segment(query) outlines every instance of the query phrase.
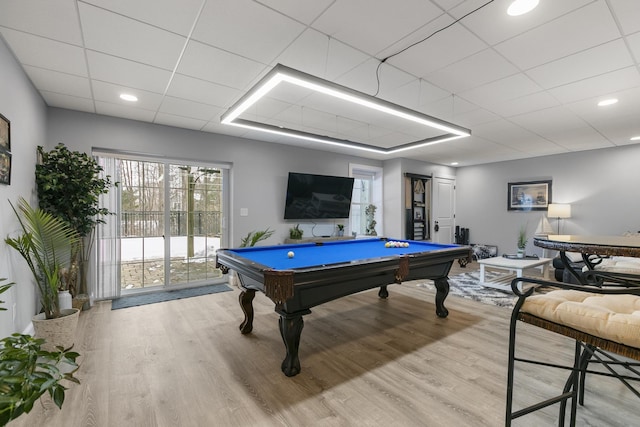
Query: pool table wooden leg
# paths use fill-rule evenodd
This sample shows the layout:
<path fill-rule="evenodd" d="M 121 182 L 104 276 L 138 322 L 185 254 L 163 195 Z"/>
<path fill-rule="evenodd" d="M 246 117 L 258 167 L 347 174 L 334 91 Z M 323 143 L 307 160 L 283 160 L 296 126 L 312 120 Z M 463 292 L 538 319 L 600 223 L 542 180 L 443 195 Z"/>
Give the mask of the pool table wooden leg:
<path fill-rule="evenodd" d="M 304 324 L 302 315 L 287 315 L 281 313 L 279 321 L 280 332 L 286 348 L 286 356 L 282 363 L 281 368 L 282 371 L 286 376 L 291 377 L 296 375 L 300 372 L 301 367 L 298 355 L 301 334 Z"/>
<path fill-rule="evenodd" d="M 378 294 L 379 298 L 384 299 L 386 299 L 389 295 L 387 288 L 387 285 L 382 285 L 384 286 L 380 286 L 379 292 Z"/>
<path fill-rule="evenodd" d="M 241 324 L 239 328 L 242 334 L 247 334 L 251 332 L 253 323 L 254 313 L 252 302 L 255 296 L 255 290 L 248 289 L 244 289 L 240 294 L 239 299 L 240 305 L 245 316 L 244 320 Z"/>
<path fill-rule="evenodd" d="M 436 295 L 435 299 L 436 305 L 436 313 L 439 317 L 444 318 L 448 316 L 448 311 L 444 305 L 444 302 L 449 292 L 449 285 L 448 281 L 446 277 L 442 277 L 434 280 L 436 288 Z"/>

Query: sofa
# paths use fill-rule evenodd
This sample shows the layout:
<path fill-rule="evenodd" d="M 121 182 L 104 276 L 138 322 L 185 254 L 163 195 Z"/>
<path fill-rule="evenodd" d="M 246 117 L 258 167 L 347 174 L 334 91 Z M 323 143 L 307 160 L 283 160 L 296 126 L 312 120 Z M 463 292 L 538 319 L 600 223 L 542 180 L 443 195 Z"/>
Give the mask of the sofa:
<path fill-rule="evenodd" d="M 635 274 L 640 275 L 640 258 L 619 256 L 603 258 L 593 267 L 596 270 L 618 273 Z M 554 258 L 552 264 L 555 269 L 554 275 L 556 280 L 561 282 L 578 284 L 578 282 L 565 267 L 559 256 Z M 576 253 L 567 252 L 571 267 L 578 271 L 585 271 L 587 268 L 580 254 Z"/>
<path fill-rule="evenodd" d="M 554 268 L 554 276 L 556 281 L 560 282 L 578 284 L 578 282 L 568 270 L 566 269 L 564 264 L 559 256 L 558 256 L 553 259 L 552 264 Z M 570 262 L 570 266 L 576 271 L 581 271 L 585 266 L 585 264 L 580 253 L 568 252 L 566 254 Z"/>

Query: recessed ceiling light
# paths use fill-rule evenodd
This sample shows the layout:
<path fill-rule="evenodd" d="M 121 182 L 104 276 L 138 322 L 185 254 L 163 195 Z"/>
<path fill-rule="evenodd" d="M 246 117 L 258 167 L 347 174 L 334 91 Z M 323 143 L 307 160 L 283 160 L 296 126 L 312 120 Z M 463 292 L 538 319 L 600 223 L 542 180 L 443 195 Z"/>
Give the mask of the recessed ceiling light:
<path fill-rule="evenodd" d="M 135 95 L 128 94 L 122 93 L 124 94 L 120 94 L 120 98 L 123 100 L 131 102 L 135 102 L 139 100 L 138 99 Z"/>
<path fill-rule="evenodd" d="M 618 102 L 618 99 L 612 98 L 613 99 L 608 99 L 598 102 L 597 106 L 607 106 L 615 104 Z"/>
<path fill-rule="evenodd" d="M 507 13 L 511 16 L 517 16 L 528 13 L 535 8 L 538 4 L 540 0 L 514 0 L 508 8 Z"/>
<path fill-rule="evenodd" d="M 449 164 L 452 166 L 456 166 L 460 163 L 456 162 L 453 162 Z"/>
<path fill-rule="evenodd" d="M 632 141 L 635 141 L 640 140 L 640 134 L 639 136 L 635 136 L 629 139 Z"/>

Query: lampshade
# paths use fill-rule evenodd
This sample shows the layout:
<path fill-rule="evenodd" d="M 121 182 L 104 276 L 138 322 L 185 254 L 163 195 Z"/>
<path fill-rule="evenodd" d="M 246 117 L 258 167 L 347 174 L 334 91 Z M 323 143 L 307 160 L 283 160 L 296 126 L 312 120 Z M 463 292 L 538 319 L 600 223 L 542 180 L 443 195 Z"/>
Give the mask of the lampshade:
<path fill-rule="evenodd" d="M 547 216 L 554 218 L 571 218 L 571 204 L 549 204 L 548 209 Z"/>

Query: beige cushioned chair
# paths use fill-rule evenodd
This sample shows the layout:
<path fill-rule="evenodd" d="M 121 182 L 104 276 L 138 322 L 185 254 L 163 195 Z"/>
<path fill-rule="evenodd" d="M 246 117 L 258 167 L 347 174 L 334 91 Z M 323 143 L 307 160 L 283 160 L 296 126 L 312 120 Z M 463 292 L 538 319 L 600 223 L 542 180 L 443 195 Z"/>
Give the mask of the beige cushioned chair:
<path fill-rule="evenodd" d="M 512 289 L 519 298 L 512 312 L 510 329 L 506 419 L 505 425 L 510 426 L 511 420 L 556 403 L 560 403 L 559 425 L 564 425 L 566 403 L 571 401 L 570 424 L 575 426 L 577 403 L 583 404 L 585 379 L 587 373 L 620 378 L 630 390 L 640 397 L 639 393 L 629 381 L 640 379 L 621 374 L 619 370 L 629 370 L 634 375 L 639 372 L 634 368 L 640 365 L 631 361 L 620 361 L 608 355 L 612 353 L 640 361 L 640 275 L 596 270 L 584 272 L 585 283 L 599 283 L 598 287 L 545 281 L 527 278 L 514 279 Z M 554 397 L 513 412 L 513 393 L 515 362 L 540 363 L 531 359 L 516 357 L 516 329 L 520 321 L 575 339 L 574 361 L 572 366 L 565 366 L 544 362 L 547 367 L 570 370 L 570 374 L 561 393 Z M 588 370 L 588 364 L 594 361 L 605 365 L 609 373 Z M 557 288 L 548 292 L 534 295 L 534 287 L 527 288 L 527 283 L 537 285 L 538 289 Z M 517 285 L 521 282 L 526 291 L 520 292 Z"/>

